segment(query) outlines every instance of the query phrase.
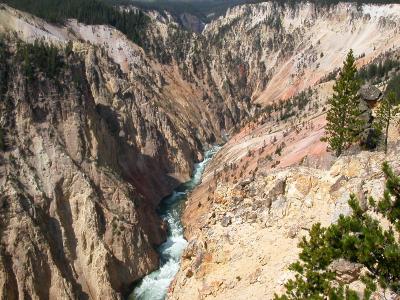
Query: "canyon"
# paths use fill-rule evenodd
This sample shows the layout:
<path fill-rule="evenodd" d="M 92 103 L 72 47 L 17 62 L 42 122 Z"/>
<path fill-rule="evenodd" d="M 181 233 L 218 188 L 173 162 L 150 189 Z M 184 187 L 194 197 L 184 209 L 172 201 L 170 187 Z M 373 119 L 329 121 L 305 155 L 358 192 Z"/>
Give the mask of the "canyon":
<path fill-rule="evenodd" d="M 207 24 L 201 34 L 184 30 L 168 13 L 148 12 L 149 20 L 141 47 L 113 27 L 105 25 L 86 25 L 71 19 L 63 24 L 53 24 L 0 3 L 0 31 L 5 42 L 7 79 L 5 92 L 0 94 L 1 128 L 4 133 L 5 149 L 0 152 L 0 297 L 6 299 L 122 299 L 132 291 L 133 284 L 160 266 L 156 248 L 166 240 L 167 225 L 157 213 L 160 202 L 180 184 L 191 179 L 195 163 L 202 161 L 206 150 L 217 144 L 225 144 L 207 167 L 201 183 L 189 197 L 183 215 L 185 234 L 189 244 L 183 255 L 180 269 L 168 293 L 170 299 L 243 299 L 272 298 L 290 275 L 286 266 L 296 258 L 298 238 L 304 235 L 311 224 L 317 221 L 328 224 L 347 211 L 348 192 L 356 188 L 358 193 L 379 194 L 384 186 L 380 165 L 386 158 L 398 170 L 398 130 L 391 128 L 391 153 L 385 158 L 382 152 L 349 153 L 337 160 L 320 140 L 323 134 L 326 101 L 332 92 L 333 83 L 329 75 L 337 71 L 350 48 L 354 50 L 359 68 L 387 53 L 397 53 L 400 40 L 400 5 L 361 5 L 343 3 L 330 7 L 317 7 L 309 3 L 300 3 L 293 7 L 267 2 L 233 7 L 223 16 Z M 18 43 L 32 43 L 38 40 L 55 45 L 63 66 L 53 79 L 38 70 L 33 81 L 27 81 L 18 56 Z M 295 114 L 284 120 L 267 116 L 265 108 L 291 99 L 302 92 L 307 93 L 308 102 L 296 108 Z M 372 183 L 365 183 L 366 178 L 375 178 Z M 71 44 L 71 53 L 64 51 Z"/>

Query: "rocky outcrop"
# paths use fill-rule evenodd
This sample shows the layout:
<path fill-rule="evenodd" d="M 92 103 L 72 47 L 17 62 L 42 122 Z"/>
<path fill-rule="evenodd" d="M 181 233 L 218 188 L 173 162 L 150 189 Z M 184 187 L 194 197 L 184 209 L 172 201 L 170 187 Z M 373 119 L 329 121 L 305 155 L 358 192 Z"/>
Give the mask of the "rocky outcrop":
<path fill-rule="evenodd" d="M 381 167 L 383 161 L 387 161 L 398 171 L 400 166 L 397 157 L 400 143 L 396 143 L 387 157 L 381 152 L 362 152 L 356 155 L 343 156 L 325 170 L 318 167 L 293 166 L 279 170 L 260 170 L 244 183 L 226 182 L 221 178 L 209 194 L 207 202 L 199 193 L 205 193 L 201 186 L 194 193 L 189 201 L 183 218 L 190 247 L 186 251 L 182 259 L 181 268 L 170 290 L 169 299 L 185 299 L 189 296 L 194 299 L 273 299 L 274 293 L 281 293 L 285 282 L 293 276 L 287 267 L 297 259 L 298 251 L 297 244 L 308 231 L 314 223 L 319 222 L 324 226 L 336 221 L 340 214 L 348 215 L 351 211 L 347 203 L 351 192 L 355 193 L 365 206 L 366 196 L 381 197 L 384 187 L 384 177 Z M 360 287 L 359 276 L 362 269 L 359 265 L 344 261 L 335 261 L 330 268 L 338 273 L 338 280 Z M 206 212 L 197 210 L 199 201 L 208 208 Z M 231 220 L 229 226 L 223 226 L 226 218 Z M 208 186 L 207 174 L 203 184 Z"/>
<path fill-rule="evenodd" d="M 364 127 L 360 135 L 360 144 L 367 149 L 375 149 L 378 145 L 378 135 L 373 123 L 374 121 L 374 117 L 373 110 L 382 97 L 382 92 L 376 87 L 372 85 L 366 84 L 360 88 L 359 93 L 359 104 L 360 118 L 364 123 Z"/>
<path fill-rule="evenodd" d="M 205 23 L 200 19 L 196 16 L 189 13 L 183 13 L 179 16 L 179 20 L 183 27 L 191 31 L 198 32 L 196 33 L 201 33 L 203 30 L 205 26 Z"/>
<path fill-rule="evenodd" d="M 361 275 L 361 271 L 363 267 L 361 264 L 353 263 L 349 261 L 343 259 L 339 259 L 334 261 L 329 265 L 328 269 L 333 272 L 337 275 L 337 280 L 341 283 L 345 284 L 349 284 L 359 279 Z"/>
<path fill-rule="evenodd" d="M 1 138 L 6 141 L 6 151 L 1 151 L 0 246 L 1 255 L 0 272 L 0 296 L 6 299 L 28 298 L 39 299 L 121 299 L 132 283 L 158 267 L 158 256 L 154 248 L 165 240 L 166 227 L 156 214 L 159 201 L 190 176 L 195 162 L 201 160 L 203 149 L 209 145 L 221 141 L 221 129 L 226 128 L 225 119 L 221 119 L 220 112 L 226 105 L 222 100 L 194 101 L 203 97 L 203 87 L 186 81 L 172 66 L 164 66 L 148 57 L 141 49 L 116 30 L 106 26 L 86 26 L 71 20 L 65 28 L 54 26 L 34 17 L 1 5 L 0 20 L 2 47 L 6 38 L 6 59 L 2 57 L 1 106 Z M 29 43 L 42 39 L 59 47 L 58 60 L 64 62 L 60 72 L 54 79 L 33 64 L 34 78 L 28 79 L 17 51 L 15 36 Z M 65 54 L 63 48 L 72 41 L 73 49 L 72 54 Z M 2 74 L 7 74 L 5 83 Z"/>
<path fill-rule="evenodd" d="M 361 87 L 359 93 L 361 99 L 367 102 L 370 106 L 374 106 L 378 100 L 382 97 L 382 92 L 376 87 L 372 85 L 366 84 Z"/>

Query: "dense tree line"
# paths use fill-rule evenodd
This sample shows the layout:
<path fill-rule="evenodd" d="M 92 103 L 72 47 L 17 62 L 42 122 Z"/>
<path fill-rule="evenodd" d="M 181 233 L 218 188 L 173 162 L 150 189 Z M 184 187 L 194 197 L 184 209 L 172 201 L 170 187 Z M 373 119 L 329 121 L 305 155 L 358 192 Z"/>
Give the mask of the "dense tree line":
<path fill-rule="evenodd" d="M 1 1 L 19 10 L 28 12 L 53 23 L 62 23 L 69 18 L 73 18 L 83 23 L 93 25 L 107 24 L 113 26 L 125 34 L 134 42 L 141 45 L 145 34 L 145 29 L 149 19 L 143 12 L 129 11 L 121 11 L 108 4 L 98 0 L 13 0 L 0 0 Z"/>
<path fill-rule="evenodd" d="M 383 80 L 387 77 L 388 77 L 390 71 L 400 69 L 400 61 L 388 58 L 385 61 L 377 63 L 372 63 L 364 67 L 359 70 L 359 74 L 360 78 L 364 81 L 372 81 L 373 83 L 377 83 L 382 81 Z"/>
<path fill-rule="evenodd" d="M 309 89 L 302 91 L 296 95 L 286 100 L 281 100 L 277 102 L 274 102 L 265 106 L 259 113 L 261 115 L 265 115 L 269 119 L 275 113 L 277 113 L 277 121 L 284 121 L 294 116 L 298 116 L 302 112 L 306 106 L 310 104 L 313 95 L 313 91 L 310 87 Z"/>
<path fill-rule="evenodd" d="M 171 0 L 155 0 L 151 1 L 143 0 L 107 0 L 115 4 L 120 4 L 124 5 L 131 4 L 146 10 L 157 10 L 161 12 L 165 11 L 165 10 L 170 12 L 177 17 L 184 13 L 189 13 L 196 16 L 204 22 L 208 22 L 215 18 L 224 14 L 228 8 L 237 5 L 243 4 L 247 2 L 246 0 L 209 0 L 193 1 Z"/>
<path fill-rule="evenodd" d="M 4 41 L 3 37 L 0 36 L 0 99 L 2 99 L 2 94 L 3 96 L 7 89 L 8 75 L 7 61 L 8 57 L 8 49 L 5 42 Z"/>
<path fill-rule="evenodd" d="M 396 101 L 394 104 L 396 105 L 400 104 L 400 75 L 395 75 L 388 81 L 386 90 L 386 94 L 393 92 L 397 100 Z"/>
<path fill-rule="evenodd" d="M 60 80 L 59 76 L 65 68 L 72 66 L 67 66 L 67 62 L 70 57 L 74 55 L 72 41 L 68 42 L 65 46 L 56 45 L 47 42 L 43 39 L 38 39 L 31 43 L 27 43 L 13 37 L 5 35 L 0 35 L 0 98 L 6 94 L 10 80 L 10 66 L 15 65 L 27 81 L 27 83 L 31 83 L 35 80 L 43 78 L 51 80 Z"/>
<path fill-rule="evenodd" d="M 45 43 L 45 42 L 40 40 L 36 40 L 33 44 L 19 42 L 17 43 L 16 60 L 21 66 L 24 74 L 29 81 L 33 81 L 37 72 L 41 72 L 45 74 L 48 78 L 52 79 L 56 77 L 64 66 L 64 61 L 59 53 L 59 49 L 54 45 Z"/>

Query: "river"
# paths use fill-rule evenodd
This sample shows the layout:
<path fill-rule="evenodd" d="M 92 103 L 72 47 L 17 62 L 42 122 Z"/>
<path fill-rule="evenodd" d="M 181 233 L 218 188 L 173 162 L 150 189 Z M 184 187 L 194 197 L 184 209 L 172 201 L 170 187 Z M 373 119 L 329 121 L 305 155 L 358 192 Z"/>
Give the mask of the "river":
<path fill-rule="evenodd" d="M 207 164 L 220 147 L 216 146 L 205 152 L 205 157 L 203 161 L 195 165 L 193 176 L 191 180 L 181 185 L 174 191 L 172 195 L 164 199 L 160 206 L 160 216 L 167 221 L 169 228 L 166 242 L 161 245 L 158 250 L 160 257 L 160 268 L 143 278 L 139 284 L 130 295 L 129 300 L 161 300 L 165 299 L 168 288 L 179 269 L 180 259 L 183 251 L 188 244 L 183 235 L 183 227 L 181 223 L 181 215 L 184 204 L 188 194 L 201 182 L 202 175 Z"/>

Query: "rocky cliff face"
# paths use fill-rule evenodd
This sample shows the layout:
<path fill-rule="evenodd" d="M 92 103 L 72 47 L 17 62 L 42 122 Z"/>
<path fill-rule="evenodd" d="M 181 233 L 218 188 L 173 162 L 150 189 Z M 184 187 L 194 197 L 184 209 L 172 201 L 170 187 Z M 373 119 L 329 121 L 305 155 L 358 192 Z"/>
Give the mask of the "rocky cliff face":
<path fill-rule="evenodd" d="M 136 81 L 136 85 L 129 88 L 128 80 L 117 67 L 100 49 L 84 45 L 80 48 L 81 54 L 59 59 L 65 59 L 65 66 L 55 80 L 37 72 L 34 81 L 27 81 L 13 54 L 9 56 L 8 73 L 8 88 L 2 102 L 2 128 L 6 134 L 6 148 L 2 169 L 1 224 L 2 257 L 7 259 L 3 262 L 4 284 L 1 290 L 6 299 L 12 299 L 11 290 L 19 297 L 48 298 L 119 298 L 131 283 L 158 266 L 158 258 L 153 247 L 164 240 L 165 229 L 154 211 L 160 201 L 177 183 L 190 175 L 192 163 L 201 156 L 201 142 L 198 137 L 184 137 L 191 125 L 179 130 L 170 116 L 152 101 L 160 101 L 154 96 L 149 100 L 145 88 L 137 88 L 144 82 Z"/>
<path fill-rule="evenodd" d="M 157 266 L 157 257 L 152 245 L 162 242 L 163 237 L 160 222 L 139 193 L 131 176 L 122 166 L 132 166 L 125 157 L 139 155 L 134 146 L 121 141 L 119 123 L 113 103 L 108 103 L 110 88 L 106 86 L 106 73 L 113 69 L 113 65 L 93 49 L 87 48 L 86 62 L 76 57 L 65 58 L 66 66 L 55 80 L 49 79 L 43 74 L 36 74 L 35 80 L 27 80 L 13 53 L 8 59 L 8 88 L 1 105 L 3 129 L 6 133 L 6 151 L 2 168 L 1 206 L 2 298 L 9 299 L 32 297 L 37 299 L 56 298 L 68 299 L 105 297 L 115 299 L 134 280 Z M 103 61 L 107 69 L 100 71 Z"/>
<path fill-rule="evenodd" d="M 269 2 L 259 4 L 239 6 L 229 9 L 226 15 L 208 24 L 200 35 L 185 33 L 169 23 L 163 24 L 162 31 L 158 25 L 150 31 L 156 40 L 150 40 L 149 52 L 162 61 L 175 61 L 186 76 L 198 82 L 208 81 L 213 93 L 220 94 L 226 103 L 240 103 L 245 100 L 263 104 L 292 96 L 298 92 L 318 82 L 325 76 L 339 67 L 350 48 L 360 57 L 359 64 L 365 64 L 381 53 L 397 47 L 399 37 L 398 26 L 400 18 L 400 5 L 377 6 L 369 5 L 358 6 L 343 3 L 330 7 L 317 7 L 308 3 L 285 7 Z"/>
<path fill-rule="evenodd" d="M 16 46 L 15 37 L 5 37 L 7 54 L 3 65 L 7 74 L 1 99 L 1 128 L 5 136 L 6 148 L 2 154 L 1 177 L 1 296 L 5 299 L 20 299 L 30 297 L 34 299 L 120 299 L 132 283 L 158 267 L 158 257 L 154 248 L 164 240 L 166 228 L 155 212 L 161 198 L 169 194 L 176 185 L 190 177 L 194 162 L 202 158 L 203 147 L 220 140 L 220 133 L 211 123 L 209 114 L 202 104 L 191 100 L 199 97 L 199 91 L 184 82 L 171 68 L 164 70 L 147 59 L 140 50 L 115 30 L 102 27 L 97 32 L 73 22 L 70 26 L 89 40 L 101 32 L 109 37 L 115 34 L 120 45 L 112 45 L 107 49 L 73 39 L 73 51 L 68 56 L 59 50 L 57 60 L 64 61 L 59 74 L 52 79 L 33 63 L 33 79 L 28 79 Z M 63 46 L 71 34 L 26 15 L 25 21 L 12 10 L 2 10 L 4 26 L 20 26 L 20 37 L 29 42 L 38 37 L 42 36 Z M 132 55 L 128 65 L 125 55 Z"/>

